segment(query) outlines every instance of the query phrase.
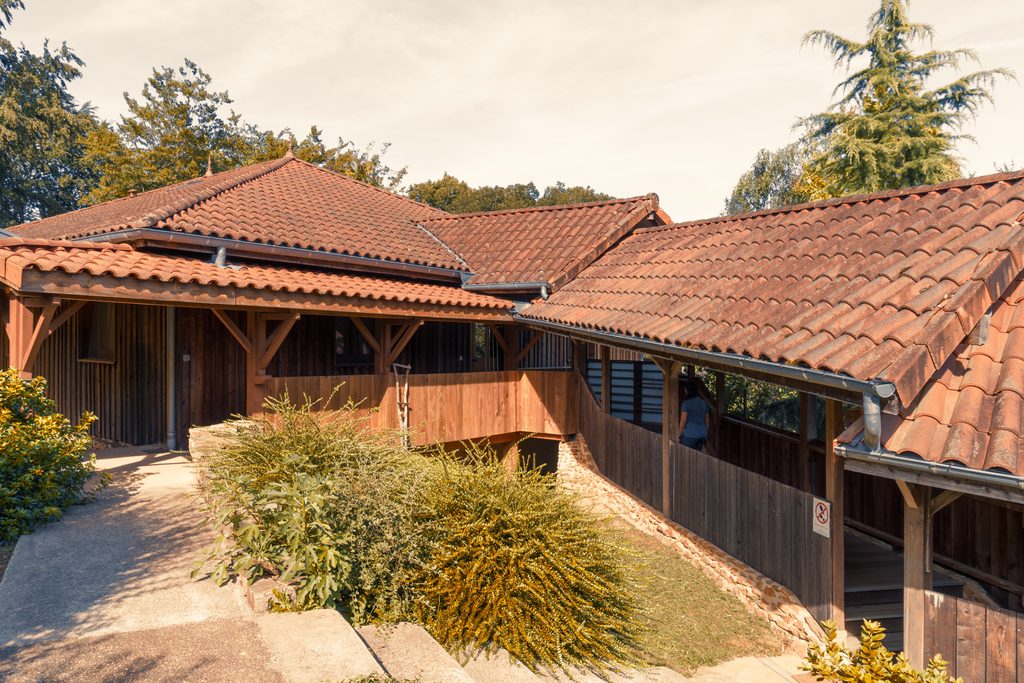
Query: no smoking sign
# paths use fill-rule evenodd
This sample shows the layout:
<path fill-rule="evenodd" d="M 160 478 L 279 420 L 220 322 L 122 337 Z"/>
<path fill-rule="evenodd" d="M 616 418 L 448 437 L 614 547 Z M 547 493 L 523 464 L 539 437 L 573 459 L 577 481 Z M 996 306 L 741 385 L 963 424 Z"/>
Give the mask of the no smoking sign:
<path fill-rule="evenodd" d="M 812 511 L 813 529 L 814 532 L 827 538 L 830 538 L 831 522 L 831 502 L 822 499 L 814 498 Z"/>

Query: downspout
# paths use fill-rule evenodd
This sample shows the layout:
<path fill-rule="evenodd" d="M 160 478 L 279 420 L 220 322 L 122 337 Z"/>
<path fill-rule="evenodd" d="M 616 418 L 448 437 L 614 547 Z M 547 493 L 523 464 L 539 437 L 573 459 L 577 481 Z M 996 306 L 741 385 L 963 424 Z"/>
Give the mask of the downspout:
<path fill-rule="evenodd" d="M 175 324 L 175 307 L 166 307 L 166 334 L 167 338 L 166 351 L 166 377 L 165 382 L 166 388 L 167 449 L 172 451 L 176 449 L 176 413 L 175 368 L 176 353 Z"/>
<path fill-rule="evenodd" d="M 882 397 L 876 392 L 863 392 L 863 407 L 864 443 L 872 453 L 880 451 L 881 433 Z"/>

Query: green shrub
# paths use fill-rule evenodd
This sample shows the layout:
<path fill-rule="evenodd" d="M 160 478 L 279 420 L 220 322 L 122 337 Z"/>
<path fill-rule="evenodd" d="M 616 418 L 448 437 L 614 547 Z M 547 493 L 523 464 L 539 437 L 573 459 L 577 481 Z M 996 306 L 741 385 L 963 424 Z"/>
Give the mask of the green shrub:
<path fill-rule="evenodd" d="M 82 414 L 78 425 L 72 425 L 68 419 L 58 412 L 55 402 L 46 396 L 47 382 L 41 376 L 23 381 L 16 369 L 0 370 L 0 542 L 10 541 L 42 524 L 59 519 L 65 509 L 80 498 L 84 484 L 94 470 L 89 429 L 96 417 L 89 413 Z"/>
<path fill-rule="evenodd" d="M 434 552 L 423 576 L 419 620 L 449 652 L 504 649 L 529 668 L 596 668 L 637 663 L 641 630 L 636 596 L 624 570 L 626 558 L 599 520 L 537 470 L 511 473 L 487 450 L 470 446 L 470 456 L 465 464 L 449 458 L 428 492 L 428 506 L 432 518 L 428 526 Z"/>
<path fill-rule="evenodd" d="M 826 643 L 813 645 L 809 648 L 803 669 L 817 676 L 818 680 L 854 683 L 872 683 L 884 681 L 894 683 L 960 683 L 960 679 L 949 679 L 947 672 L 948 665 L 938 653 L 932 658 L 924 671 L 918 671 L 911 666 L 903 653 L 895 655 L 884 646 L 885 630 L 877 621 L 863 620 L 858 649 L 852 652 L 838 640 L 835 624 L 829 621 L 823 623 L 827 638 Z"/>
<path fill-rule="evenodd" d="M 296 587 L 294 597 L 280 596 L 279 609 L 337 608 L 357 623 L 398 619 L 412 613 L 413 579 L 427 555 L 422 534 L 417 533 L 414 498 L 428 472 L 419 462 L 423 458 L 404 449 L 393 433 L 370 431 L 365 422 L 354 417 L 352 406 L 338 412 L 314 413 L 310 402 L 298 407 L 285 400 L 267 402 L 273 416 L 239 423 L 227 447 L 204 460 L 201 484 L 209 502 L 211 519 L 217 527 L 230 529 L 230 542 L 213 548 L 214 578 L 221 583 L 239 573 L 251 580 L 271 574 Z"/>
<path fill-rule="evenodd" d="M 600 668 L 636 662 L 640 628 L 632 587 L 623 569 L 621 553 L 598 521 L 540 473 L 509 473 L 489 450 L 469 445 L 469 456 L 413 452 L 403 447 L 399 433 L 374 431 L 348 407 L 339 412 L 315 413 L 311 402 L 295 407 L 286 400 L 269 402 L 271 417 L 238 423 L 225 449 L 206 458 L 200 477 L 214 526 L 227 531 L 227 539 L 212 551 L 214 578 L 221 583 L 240 573 L 251 579 L 274 574 L 294 588 L 294 596 L 278 596 L 277 609 L 337 608 L 356 623 L 419 620 L 450 652 L 502 648 L 531 668 Z"/>

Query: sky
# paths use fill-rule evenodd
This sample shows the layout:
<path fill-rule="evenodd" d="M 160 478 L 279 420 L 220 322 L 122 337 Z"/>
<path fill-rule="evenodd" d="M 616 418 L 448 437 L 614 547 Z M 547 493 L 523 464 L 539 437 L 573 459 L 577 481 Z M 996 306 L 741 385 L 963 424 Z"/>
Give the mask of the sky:
<path fill-rule="evenodd" d="M 469 0 L 92 0 L 25 0 L 26 9 L 17 13 L 6 36 L 37 50 L 45 40 L 67 43 L 86 63 L 83 77 L 72 84 L 73 95 L 96 106 L 99 116 L 115 120 L 126 111 L 122 93 L 137 95 L 154 66 L 179 66 L 189 57 L 213 76 L 215 88 L 230 91 L 236 111 L 263 128 L 291 128 L 300 136 L 316 123 L 328 139 L 392 143 L 385 159 L 393 167 L 408 166 L 406 183 L 435 178 L 447 172 L 476 185 L 534 181 L 540 187 L 562 180 L 622 197 L 657 192 L 663 208 L 677 221 L 721 214 L 726 196 L 761 147 L 775 148 L 793 140 L 797 118 L 826 109 L 841 75 L 821 48 L 801 47 L 801 36 L 810 29 L 829 29 L 858 40 L 878 0 L 561 0 L 557 2 Z M 1005 0 L 913 0 L 911 18 L 935 26 L 937 49 L 973 47 L 985 68 L 1008 67 L 1024 81 L 1024 2 Z M 986 106 L 968 130 L 977 140 L 960 145 L 965 174 L 985 175 L 1004 165 L 1024 166 L 1024 86 L 1013 81 L 997 85 L 995 106 Z"/>

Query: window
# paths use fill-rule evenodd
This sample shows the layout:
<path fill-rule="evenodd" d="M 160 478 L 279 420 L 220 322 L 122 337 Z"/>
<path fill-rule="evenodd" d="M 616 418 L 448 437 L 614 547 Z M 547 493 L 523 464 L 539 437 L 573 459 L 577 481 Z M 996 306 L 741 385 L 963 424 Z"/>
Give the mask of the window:
<path fill-rule="evenodd" d="M 115 312 L 114 305 L 107 303 L 93 303 L 85 307 L 78 313 L 79 319 L 79 361 L 88 362 L 114 363 Z"/>
<path fill-rule="evenodd" d="M 334 363 L 336 371 L 345 374 L 363 367 L 373 365 L 373 353 L 366 341 L 349 318 L 335 318 L 334 343 Z"/>

